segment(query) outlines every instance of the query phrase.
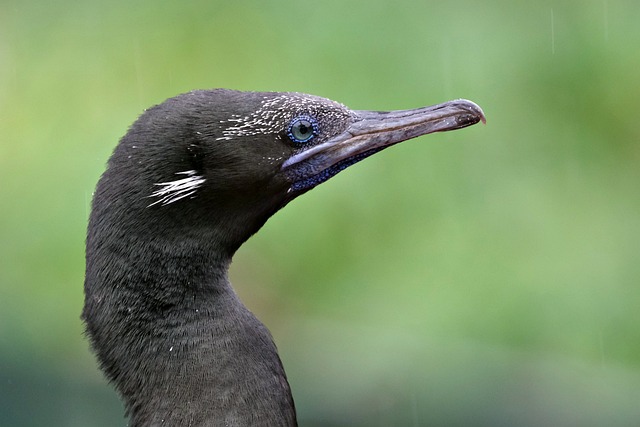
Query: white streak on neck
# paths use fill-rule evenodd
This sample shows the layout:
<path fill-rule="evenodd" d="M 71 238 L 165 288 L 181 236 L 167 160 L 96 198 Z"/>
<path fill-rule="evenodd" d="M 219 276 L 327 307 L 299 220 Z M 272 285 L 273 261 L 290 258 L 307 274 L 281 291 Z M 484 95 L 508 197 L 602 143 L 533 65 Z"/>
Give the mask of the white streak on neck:
<path fill-rule="evenodd" d="M 187 197 L 191 196 L 196 193 L 197 189 L 206 181 L 205 178 L 198 174 L 193 170 L 188 170 L 190 171 L 179 172 L 175 175 L 184 175 L 188 176 L 177 180 L 153 184 L 161 187 L 147 197 L 157 197 L 160 198 L 146 207 L 150 207 L 159 204 L 165 206 Z"/>

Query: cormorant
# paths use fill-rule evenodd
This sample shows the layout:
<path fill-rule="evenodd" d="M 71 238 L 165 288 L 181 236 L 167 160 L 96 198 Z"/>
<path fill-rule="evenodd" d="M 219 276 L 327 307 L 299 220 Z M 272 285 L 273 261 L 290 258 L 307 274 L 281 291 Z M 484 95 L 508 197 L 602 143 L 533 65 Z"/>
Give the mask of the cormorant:
<path fill-rule="evenodd" d="M 393 144 L 428 133 L 464 128 L 484 120 L 482 109 L 468 100 L 457 100 L 429 107 L 391 112 L 353 111 L 334 101 L 300 93 L 246 92 L 218 89 L 193 91 L 174 97 L 145 111 L 119 142 L 94 193 L 86 243 L 85 305 L 81 316 L 103 372 L 122 395 L 131 426 L 296 426 L 296 414 L 288 382 L 269 330 L 237 299 L 226 273 L 235 251 L 285 204 L 355 163 Z"/>

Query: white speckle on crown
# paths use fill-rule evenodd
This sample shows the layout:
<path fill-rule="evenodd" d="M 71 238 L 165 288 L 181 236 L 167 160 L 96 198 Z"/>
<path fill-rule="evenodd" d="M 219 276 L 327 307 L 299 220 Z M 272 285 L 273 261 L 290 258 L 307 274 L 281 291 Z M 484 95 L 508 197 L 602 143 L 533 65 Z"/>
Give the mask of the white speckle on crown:
<path fill-rule="evenodd" d="M 216 138 L 216 140 L 229 140 L 235 137 L 271 134 L 277 134 L 285 131 L 286 124 L 295 116 L 302 113 L 315 115 L 317 119 L 330 119 L 332 115 L 335 119 L 347 117 L 351 112 L 343 105 L 327 99 L 313 96 L 295 93 L 271 97 L 265 97 L 260 107 L 248 116 L 232 115 L 229 119 L 219 122 L 223 124 L 230 124 L 227 128 L 223 129 L 221 137 Z"/>

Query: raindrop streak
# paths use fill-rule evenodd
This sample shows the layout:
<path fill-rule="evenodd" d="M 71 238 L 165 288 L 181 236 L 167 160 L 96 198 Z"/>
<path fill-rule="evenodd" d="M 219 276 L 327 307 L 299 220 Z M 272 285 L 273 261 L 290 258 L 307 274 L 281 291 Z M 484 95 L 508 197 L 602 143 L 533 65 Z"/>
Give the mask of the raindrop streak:
<path fill-rule="evenodd" d="M 416 393 L 413 393 L 412 396 L 411 407 L 412 405 L 413 425 L 415 427 L 419 427 L 419 425 L 418 406 Z"/>
<path fill-rule="evenodd" d="M 142 67 L 142 58 L 140 44 L 140 39 L 135 39 L 133 44 L 134 66 L 135 71 L 138 100 L 141 106 L 140 111 L 144 108 L 144 101 L 142 86 L 143 88 Z"/>
<path fill-rule="evenodd" d="M 453 50 L 451 47 L 451 43 L 449 39 L 445 38 L 442 45 L 442 52 L 440 61 L 442 69 L 442 81 L 441 87 L 444 88 L 444 93 L 443 95 L 445 98 L 447 93 L 453 92 L 453 88 L 451 76 L 453 75 L 452 70 L 452 60 L 451 53 Z"/>
<path fill-rule="evenodd" d="M 85 218 L 88 218 L 89 216 L 89 208 L 91 203 L 90 203 L 88 195 L 86 189 L 84 192 L 84 200 L 85 214 Z"/>
<path fill-rule="evenodd" d="M 551 48 L 552 54 L 555 54 L 555 42 L 554 23 L 554 12 L 552 7 L 551 9 Z"/>
<path fill-rule="evenodd" d="M 604 366 L 605 364 L 605 358 L 604 341 L 602 331 L 601 329 L 599 332 L 599 341 L 600 349 L 601 365 Z"/>
<path fill-rule="evenodd" d="M 609 28 L 608 23 L 608 3 L 607 0 L 603 1 L 603 10 L 604 30 L 604 41 L 608 41 L 609 32 L 608 29 Z"/>

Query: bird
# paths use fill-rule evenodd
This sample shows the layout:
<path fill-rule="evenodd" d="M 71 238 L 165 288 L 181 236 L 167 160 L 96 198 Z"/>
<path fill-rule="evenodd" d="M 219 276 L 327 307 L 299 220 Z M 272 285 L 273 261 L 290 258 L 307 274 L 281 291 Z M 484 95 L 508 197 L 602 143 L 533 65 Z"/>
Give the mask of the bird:
<path fill-rule="evenodd" d="M 292 201 L 350 166 L 394 144 L 429 133 L 460 129 L 486 120 L 482 109 L 471 101 L 459 99 L 428 107 L 391 111 L 354 110 L 326 98 L 294 92 L 247 92 L 225 89 L 207 89 L 182 93 L 144 111 L 117 144 L 93 194 L 86 239 L 83 321 L 91 347 L 105 376 L 121 395 L 130 426 L 297 426 L 297 417 L 289 383 L 270 332 L 238 298 L 227 276 L 233 254 L 276 212 Z"/>

